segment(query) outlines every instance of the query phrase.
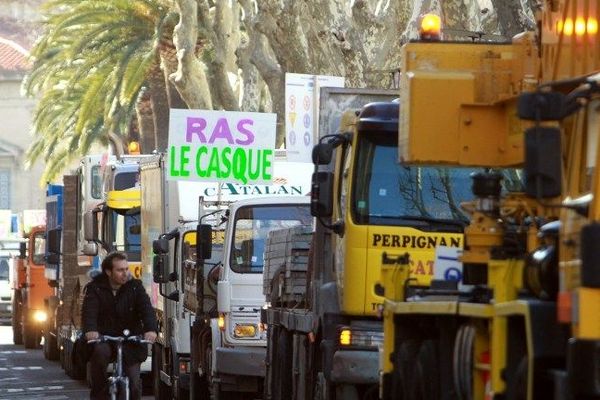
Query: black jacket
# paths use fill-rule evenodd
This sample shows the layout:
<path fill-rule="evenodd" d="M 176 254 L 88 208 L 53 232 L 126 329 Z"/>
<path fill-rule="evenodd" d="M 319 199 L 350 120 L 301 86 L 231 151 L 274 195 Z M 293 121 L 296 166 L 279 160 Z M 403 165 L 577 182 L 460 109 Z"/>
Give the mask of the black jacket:
<path fill-rule="evenodd" d="M 156 316 L 148 295 L 139 279 L 131 279 L 121 286 L 114 296 L 106 273 L 101 273 L 85 286 L 84 298 L 82 306 L 82 316 L 83 332 L 96 331 L 103 335 L 122 336 L 124 329 L 128 329 L 131 335 L 140 335 L 146 332 L 158 330 Z M 133 361 L 143 362 L 147 356 L 146 345 L 130 345 L 124 347 L 124 362 Z"/>

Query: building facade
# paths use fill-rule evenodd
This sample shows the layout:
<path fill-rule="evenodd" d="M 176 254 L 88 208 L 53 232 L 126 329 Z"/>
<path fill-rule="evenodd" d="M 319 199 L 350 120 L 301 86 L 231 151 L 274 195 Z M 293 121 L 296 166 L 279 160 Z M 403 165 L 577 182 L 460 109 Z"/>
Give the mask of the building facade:
<path fill-rule="evenodd" d="M 39 184 L 44 166 L 42 162 L 36 162 L 29 170 L 25 170 L 25 152 L 34 139 L 31 129 L 32 114 L 35 106 L 35 99 L 26 98 L 22 93 L 21 85 L 28 68 L 28 52 L 39 33 L 39 15 L 37 8 L 41 2 L 28 0 L 8 1 L 0 0 L 0 209 L 10 209 L 14 213 L 27 209 L 35 209 L 44 208 L 45 196 L 44 188 Z"/>

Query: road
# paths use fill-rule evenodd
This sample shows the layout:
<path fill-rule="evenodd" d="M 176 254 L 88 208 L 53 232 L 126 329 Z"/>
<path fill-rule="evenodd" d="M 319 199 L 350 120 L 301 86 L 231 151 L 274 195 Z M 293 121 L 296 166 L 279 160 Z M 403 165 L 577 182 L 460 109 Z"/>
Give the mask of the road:
<path fill-rule="evenodd" d="M 48 361 L 44 357 L 41 349 L 26 349 L 22 346 L 12 345 L 12 327 L 8 325 L 0 325 L 0 400 L 17 400 L 34 399 L 57 400 L 75 399 L 79 400 L 89 398 L 89 390 L 84 381 L 77 381 L 68 377 L 61 368 L 58 362 Z M 143 396 L 144 400 L 153 399 L 153 396 Z"/>

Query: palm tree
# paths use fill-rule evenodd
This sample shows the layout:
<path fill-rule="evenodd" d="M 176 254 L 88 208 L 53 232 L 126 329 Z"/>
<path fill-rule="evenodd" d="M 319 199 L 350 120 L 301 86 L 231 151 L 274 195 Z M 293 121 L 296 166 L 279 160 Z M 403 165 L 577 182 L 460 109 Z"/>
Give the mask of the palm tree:
<path fill-rule="evenodd" d="M 123 152 L 123 143 L 132 119 L 136 117 L 136 102 L 145 98 L 139 94 L 144 86 L 152 99 L 167 99 L 163 75 L 155 72 L 160 69 L 157 48 L 160 38 L 164 37 L 164 21 L 173 18 L 168 8 L 159 0 L 52 0 L 43 5 L 46 16 L 45 34 L 32 50 L 33 67 L 26 79 L 24 86 L 29 95 L 37 95 L 39 101 L 34 113 L 34 130 L 37 137 L 27 153 L 29 163 L 43 155 L 48 164 L 43 179 L 48 181 L 71 160 L 88 152 L 93 142 L 111 143 L 117 154 Z M 144 124 L 139 124 L 143 143 L 153 143 L 145 138 Z M 149 134 L 154 138 L 155 128 Z"/>

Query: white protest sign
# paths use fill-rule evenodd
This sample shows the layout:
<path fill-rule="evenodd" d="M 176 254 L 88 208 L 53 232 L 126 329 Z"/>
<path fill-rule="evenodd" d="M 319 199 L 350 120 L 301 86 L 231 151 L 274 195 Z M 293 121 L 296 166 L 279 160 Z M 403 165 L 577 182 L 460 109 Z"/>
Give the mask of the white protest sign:
<path fill-rule="evenodd" d="M 285 118 L 286 145 L 288 161 L 312 163 L 311 155 L 318 133 L 313 130 L 317 127 L 319 87 L 344 87 L 344 77 L 289 73 L 285 74 L 285 97 L 286 101 Z"/>
<path fill-rule="evenodd" d="M 167 176 L 169 180 L 210 181 L 232 182 L 245 184 L 254 183 L 268 183 L 272 180 L 276 126 L 276 115 L 266 113 L 196 110 L 170 109 Z"/>

